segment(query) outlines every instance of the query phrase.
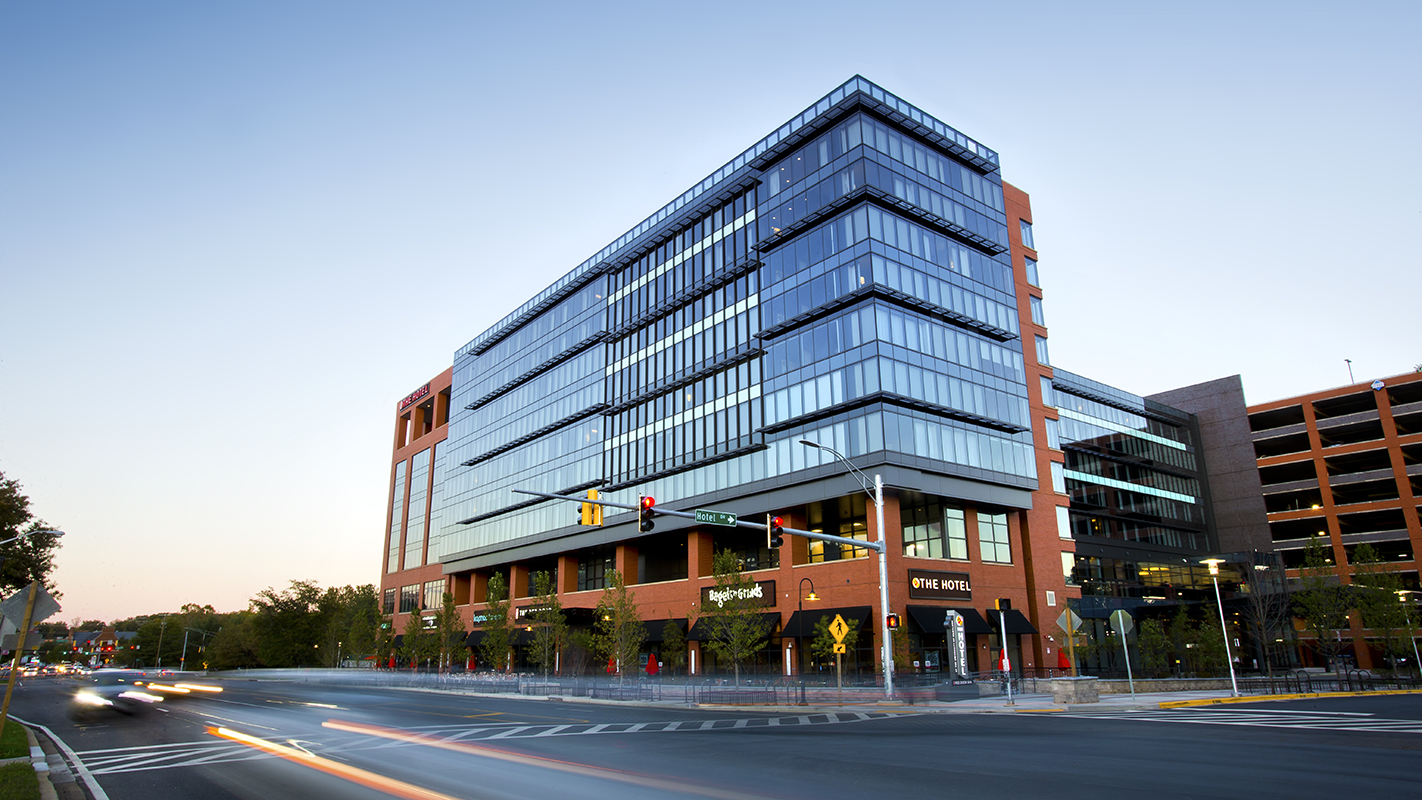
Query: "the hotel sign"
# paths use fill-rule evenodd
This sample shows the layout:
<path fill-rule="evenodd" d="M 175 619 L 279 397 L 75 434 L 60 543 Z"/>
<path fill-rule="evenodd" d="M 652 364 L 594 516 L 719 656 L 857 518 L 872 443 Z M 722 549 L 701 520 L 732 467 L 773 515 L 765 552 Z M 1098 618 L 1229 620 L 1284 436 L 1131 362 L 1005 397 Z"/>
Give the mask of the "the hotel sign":
<path fill-rule="evenodd" d="M 943 572 L 920 570 L 908 570 L 909 598 L 920 599 L 962 601 L 972 600 L 971 593 L 970 576 L 966 573 Z"/>
<path fill-rule="evenodd" d="M 775 580 L 758 582 L 748 587 L 740 588 L 702 587 L 702 609 L 721 609 L 727 603 L 735 599 L 745 600 L 752 606 L 772 607 L 776 604 Z"/>
<path fill-rule="evenodd" d="M 430 394 L 430 384 L 427 383 L 419 389 L 412 393 L 401 401 L 399 405 L 399 411 L 402 411 Z"/>

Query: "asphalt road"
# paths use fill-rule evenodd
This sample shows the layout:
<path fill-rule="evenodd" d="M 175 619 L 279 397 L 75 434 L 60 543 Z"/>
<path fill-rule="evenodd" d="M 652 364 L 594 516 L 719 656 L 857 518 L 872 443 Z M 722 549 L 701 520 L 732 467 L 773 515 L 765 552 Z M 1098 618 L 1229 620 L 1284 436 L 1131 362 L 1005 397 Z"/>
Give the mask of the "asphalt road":
<path fill-rule="evenodd" d="M 92 797 L 153 800 L 248 798 L 541 798 L 574 795 L 579 798 L 896 798 L 901 797 L 1094 798 L 1142 795 L 1165 798 L 1339 798 L 1364 793 L 1370 798 L 1416 798 L 1422 755 L 1422 695 L 1277 702 L 1149 712 L 994 714 L 883 712 L 870 707 L 831 714 L 645 707 L 451 695 L 273 682 L 225 681 L 223 694 L 165 702 L 146 714 L 75 724 L 64 715 L 71 681 L 31 680 L 16 692 L 10 713 L 26 722 L 44 725 L 71 751 L 70 770 L 99 790 Z"/>

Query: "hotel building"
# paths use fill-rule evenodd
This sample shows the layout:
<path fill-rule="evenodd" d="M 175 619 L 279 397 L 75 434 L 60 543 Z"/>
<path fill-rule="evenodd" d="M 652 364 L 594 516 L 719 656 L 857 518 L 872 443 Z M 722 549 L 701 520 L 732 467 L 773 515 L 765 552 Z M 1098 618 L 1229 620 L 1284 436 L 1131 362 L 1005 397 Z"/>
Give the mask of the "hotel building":
<path fill-rule="evenodd" d="M 407 613 L 433 610 L 447 585 L 475 631 L 491 574 L 506 577 L 516 609 L 529 606 L 533 574 L 548 572 L 574 624 L 587 624 L 614 568 L 634 591 L 655 651 L 666 620 L 682 625 L 697 672 L 723 670 L 700 646 L 701 630 L 688 624 L 712 583 L 712 553 L 731 549 L 760 587 L 773 632 L 755 669 L 772 675 L 812 669 L 795 635 L 835 612 L 862 624 L 852 667 L 877 672 L 879 616 L 889 610 L 904 616 L 918 669 L 933 671 L 941 664 L 945 610 L 958 609 L 967 619 L 971 668 L 990 669 L 1003 639 L 994 607 L 1007 606 L 1005 643 L 1017 668 L 1055 667 L 1054 620 L 1080 594 L 1074 529 L 1103 553 L 1117 542 L 1196 555 L 1214 549 L 1189 415 L 1051 368 L 1028 195 L 1003 182 L 997 152 L 857 76 L 812 105 L 455 351 L 452 367 L 400 407 L 381 591 L 399 630 Z M 769 549 L 763 532 L 658 516 L 653 532 L 639 532 L 636 513 L 609 510 L 601 527 L 578 525 L 578 505 L 517 494 L 518 489 L 578 496 L 589 489 L 629 506 L 648 494 L 661 509 L 730 511 L 746 521 L 781 515 L 790 527 L 888 543 L 889 609 L 879 608 L 877 559 L 868 549 L 789 536 L 781 549 Z M 886 486 L 883 532 L 862 484 L 835 457 L 800 440 L 832 448 Z M 1137 515 L 1110 513 L 1122 501 Z"/>

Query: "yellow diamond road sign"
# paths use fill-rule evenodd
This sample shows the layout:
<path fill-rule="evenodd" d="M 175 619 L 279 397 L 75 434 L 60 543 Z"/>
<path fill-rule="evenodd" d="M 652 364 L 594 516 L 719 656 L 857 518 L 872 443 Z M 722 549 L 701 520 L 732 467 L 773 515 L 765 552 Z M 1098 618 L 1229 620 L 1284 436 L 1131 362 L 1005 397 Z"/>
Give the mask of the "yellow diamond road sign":
<path fill-rule="evenodd" d="M 838 654 L 842 654 L 847 653 L 847 646 L 842 643 L 837 643 L 833 645 L 833 653 Z"/>
<path fill-rule="evenodd" d="M 841 615 L 837 614 L 829 627 L 830 632 L 834 635 L 836 642 L 842 642 L 848 632 L 848 625 L 843 619 Z"/>

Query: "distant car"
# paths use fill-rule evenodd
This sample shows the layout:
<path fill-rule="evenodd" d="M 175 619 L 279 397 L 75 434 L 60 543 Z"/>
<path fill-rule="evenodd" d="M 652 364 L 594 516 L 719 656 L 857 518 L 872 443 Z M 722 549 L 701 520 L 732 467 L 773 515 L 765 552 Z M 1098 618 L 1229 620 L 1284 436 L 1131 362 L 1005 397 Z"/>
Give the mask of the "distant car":
<path fill-rule="evenodd" d="M 146 690 L 147 681 L 144 672 L 133 670 L 98 670 L 93 673 L 74 694 L 68 712 L 71 719 L 81 721 L 113 713 L 132 715 L 139 713 L 162 701 L 164 697 Z"/>

